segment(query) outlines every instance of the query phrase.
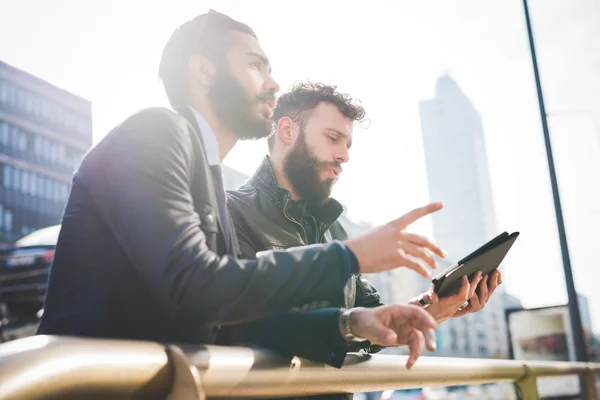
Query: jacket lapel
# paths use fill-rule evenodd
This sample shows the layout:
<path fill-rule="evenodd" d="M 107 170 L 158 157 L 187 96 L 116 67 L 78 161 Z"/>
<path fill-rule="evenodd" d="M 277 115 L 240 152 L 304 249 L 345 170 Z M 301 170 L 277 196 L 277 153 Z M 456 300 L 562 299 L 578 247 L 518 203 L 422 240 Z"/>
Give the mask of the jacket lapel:
<path fill-rule="evenodd" d="M 198 123 L 192 111 L 188 107 L 184 107 L 181 109 L 177 110 L 179 114 L 183 116 L 190 124 L 201 143 L 204 153 L 204 161 L 205 159 L 204 167 L 208 175 L 210 175 L 210 185 L 214 191 L 218 190 L 223 192 L 224 201 L 226 201 L 225 193 L 222 181 L 222 177 L 216 177 L 212 167 L 208 163 L 208 158 L 206 154 L 206 149 Z M 223 219 L 225 218 L 220 211 L 220 207 L 216 207 L 216 212 L 218 217 L 217 220 L 222 239 L 225 243 L 227 253 L 231 254 L 235 254 L 233 251 L 234 238 L 235 236 L 233 232 L 234 227 L 229 216 L 228 216 L 230 224 L 229 235 L 229 241 L 224 240 L 224 234 Z M 215 197 L 218 202 L 218 198 L 215 191 Z"/>

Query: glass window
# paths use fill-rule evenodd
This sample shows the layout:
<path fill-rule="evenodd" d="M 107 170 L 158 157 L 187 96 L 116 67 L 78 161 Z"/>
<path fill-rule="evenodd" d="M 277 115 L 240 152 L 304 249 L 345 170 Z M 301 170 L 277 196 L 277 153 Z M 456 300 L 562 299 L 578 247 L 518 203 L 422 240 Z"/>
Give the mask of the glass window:
<path fill-rule="evenodd" d="M 8 99 L 7 103 L 12 106 L 14 106 L 16 103 L 16 90 L 15 86 L 9 83 L 7 84 L 8 88 Z"/>
<path fill-rule="evenodd" d="M 5 210 L 4 213 L 3 224 L 5 231 L 9 232 L 12 231 L 13 223 L 13 216 L 11 211 L 9 210 Z"/>
<path fill-rule="evenodd" d="M 61 183 L 57 181 L 54 181 L 53 189 L 54 199 L 56 202 L 60 202 L 62 200 L 61 197 Z"/>
<path fill-rule="evenodd" d="M 26 103 L 25 91 L 21 88 L 17 88 L 16 91 L 16 104 L 19 111 L 25 111 L 25 101 Z"/>
<path fill-rule="evenodd" d="M 9 142 L 9 124 L 5 122 L 1 122 L 0 125 L 0 140 L 4 146 L 7 146 Z"/>
<path fill-rule="evenodd" d="M 45 182 L 46 179 L 44 177 L 40 176 L 39 177 L 37 181 L 38 186 L 37 191 L 40 197 L 44 199 L 46 199 Z"/>
<path fill-rule="evenodd" d="M 43 101 L 39 96 L 35 96 L 33 102 L 34 102 L 33 107 L 33 112 L 36 117 L 40 117 L 42 115 L 43 109 Z"/>
<path fill-rule="evenodd" d="M 57 151 L 57 146 L 54 142 L 50 147 L 50 160 L 54 163 L 58 162 L 57 161 L 58 156 Z"/>
<path fill-rule="evenodd" d="M 65 183 L 61 185 L 62 193 L 62 200 L 65 201 L 68 199 L 69 195 L 69 191 L 70 185 L 66 183 Z"/>
<path fill-rule="evenodd" d="M 21 188 L 23 192 L 24 193 L 28 194 L 29 192 L 29 173 L 25 171 L 22 171 L 21 174 Z"/>
<path fill-rule="evenodd" d="M 41 141 L 39 136 L 38 135 L 34 135 L 34 153 L 37 157 L 38 156 L 41 154 Z"/>
<path fill-rule="evenodd" d="M 13 172 L 13 188 L 16 190 L 20 190 L 21 186 L 20 187 L 21 181 L 21 173 L 20 169 L 16 168 L 15 168 Z"/>
<path fill-rule="evenodd" d="M 24 91 L 24 99 L 25 111 L 30 114 L 33 114 L 34 108 L 34 94 L 29 91 L 25 90 Z"/>
<path fill-rule="evenodd" d="M 18 137 L 19 133 L 19 129 L 16 127 L 11 125 L 10 134 L 11 146 L 13 149 L 17 149 L 18 147 L 18 141 L 19 141 Z"/>
<path fill-rule="evenodd" d="M 65 145 L 61 143 L 62 144 L 58 144 L 57 151 L 57 162 L 64 165 L 65 163 L 66 165 L 66 149 Z"/>
<path fill-rule="evenodd" d="M 2 225 L 4 217 L 3 219 L 3 217 L 4 211 L 3 206 L 4 205 L 0 204 L 0 228 Z"/>
<path fill-rule="evenodd" d="M 3 169 L 3 185 L 8 188 L 12 188 L 12 172 L 13 174 L 12 167 L 9 165 L 5 165 Z"/>
<path fill-rule="evenodd" d="M 8 86 L 9 84 L 5 81 L 0 81 L 0 102 L 2 103 L 6 103 L 8 100 Z"/>
<path fill-rule="evenodd" d="M 19 149 L 20 151 L 25 152 L 27 149 L 27 135 L 24 131 L 20 131 L 19 138 Z"/>
<path fill-rule="evenodd" d="M 35 173 L 31 173 L 30 176 L 29 188 L 31 196 L 36 196 L 38 192 L 37 187 L 38 189 L 38 175 Z"/>
<path fill-rule="evenodd" d="M 45 181 L 45 198 L 49 200 L 52 200 L 53 198 L 53 194 L 52 179 L 48 178 L 46 178 Z"/>
<path fill-rule="evenodd" d="M 41 102 L 41 117 L 45 119 L 47 119 L 49 114 L 48 103 L 49 102 L 45 99 L 42 99 Z"/>
<path fill-rule="evenodd" d="M 56 104 L 52 103 L 50 103 L 50 120 L 54 123 L 59 123 L 60 115 L 59 116 L 60 110 L 60 109 Z"/>
<path fill-rule="evenodd" d="M 47 160 L 50 160 L 51 158 L 51 144 L 49 140 L 47 139 L 43 139 L 43 158 Z"/>

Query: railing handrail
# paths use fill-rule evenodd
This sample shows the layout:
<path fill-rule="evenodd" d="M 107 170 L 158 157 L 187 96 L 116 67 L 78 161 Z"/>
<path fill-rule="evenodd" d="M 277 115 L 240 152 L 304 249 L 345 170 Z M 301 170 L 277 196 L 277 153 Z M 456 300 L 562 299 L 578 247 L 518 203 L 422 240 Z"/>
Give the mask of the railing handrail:
<path fill-rule="evenodd" d="M 49 336 L 37 336 L 0 344 L 0 399 L 40 399 L 51 397 L 83 397 L 99 393 L 110 394 L 110 398 L 165 398 L 169 392 L 169 399 L 202 399 L 206 397 L 274 397 L 346 392 L 364 392 L 382 390 L 490 383 L 504 381 L 527 382 L 523 387 L 532 388 L 535 377 L 569 375 L 591 376 L 600 372 L 600 363 L 555 362 L 421 357 L 411 371 L 405 370 L 407 356 L 348 354 L 343 367 L 339 369 L 294 358 L 290 360 L 267 351 L 236 347 L 173 345 L 167 346 L 151 342 L 95 339 Z"/>

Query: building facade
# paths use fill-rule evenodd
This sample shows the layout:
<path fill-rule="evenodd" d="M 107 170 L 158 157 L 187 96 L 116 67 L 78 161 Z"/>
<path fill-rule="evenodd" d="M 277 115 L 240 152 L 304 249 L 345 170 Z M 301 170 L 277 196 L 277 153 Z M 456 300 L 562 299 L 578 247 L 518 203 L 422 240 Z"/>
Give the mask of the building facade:
<path fill-rule="evenodd" d="M 444 211 L 432 215 L 434 238 L 449 254 L 449 262 L 453 263 L 467 255 L 498 234 L 481 117 L 476 109 L 454 80 L 448 76 L 443 76 L 438 79 L 434 98 L 420 103 L 420 114 L 430 196 L 432 200 L 444 202 Z M 501 286 L 482 311 L 459 319 L 453 319 L 440 326 L 438 334 L 438 355 L 445 356 L 504 358 L 508 356 L 508 341 Z"/>
<path fill-rule="evenodd" d="M 91 102 L 67 92 L 10 65 L 0 62 L 0 243 L 10 243 L 35 230 L 59 223 L 69 194 L 72 175 L 84 155 L 92 145 Z"/>

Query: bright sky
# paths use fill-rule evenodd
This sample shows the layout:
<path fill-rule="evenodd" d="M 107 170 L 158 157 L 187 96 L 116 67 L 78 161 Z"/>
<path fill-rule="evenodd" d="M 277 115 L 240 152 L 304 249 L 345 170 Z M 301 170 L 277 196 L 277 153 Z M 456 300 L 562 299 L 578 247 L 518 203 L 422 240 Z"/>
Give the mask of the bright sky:
<path fill-rule="evenodd" d="M 0 0 L 0 59 L 93 101 L 94 141 L 100 140 L 113 126 L 141 107 L 167 104 L 156 76 L 161 49 L 175 26 L 212 7 L 252 26 L 271 59 L 276 77 L 284 89 L 299 79 L 333 83 L 363 101 L 372 122 L 367 130 L 357 130 L 351 160 L 333 194 L 348 206 L 352 218 L 381 223 L 429 201 L 418 111 L 418 101 L 432 96 L 436 78 L 447 70 L 482 114 L 499 230 L 521 230 L 521 237 L 505 261 L 506 289 L 521 298 L 527 307 L 564 303 L 566 299 L 560 253 L 521 0 L 509 0 L 365 1 L 204 1 L 182 0 L 161 1 L 91 0 Z M 595 329 L 600 332 L 600 294 L 598 290 L 600 203 L 600 60 L 600 3 L 596 0 L 530 0 L 548 112 L 552 112 L 551 127 L 577 289 L 590 298 Z M 250 175 L 265 154 L 264 142 L 239 144 L 225 163 Z M 432 231 L 428 220 L 414 228 L 427 234 Z"/>

